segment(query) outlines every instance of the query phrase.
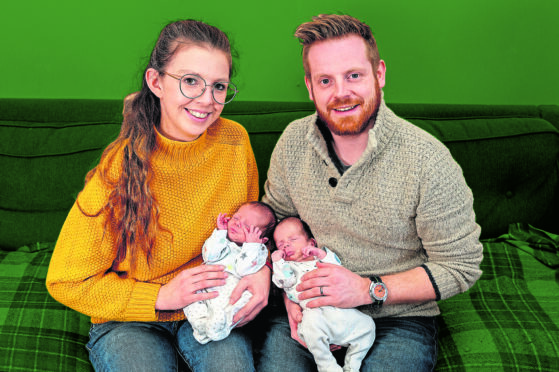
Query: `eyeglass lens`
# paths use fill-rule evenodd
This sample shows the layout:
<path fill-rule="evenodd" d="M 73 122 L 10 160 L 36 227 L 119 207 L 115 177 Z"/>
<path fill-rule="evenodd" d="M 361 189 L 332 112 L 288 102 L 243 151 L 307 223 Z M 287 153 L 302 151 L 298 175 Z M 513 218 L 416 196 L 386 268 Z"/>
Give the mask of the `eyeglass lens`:
<path fill-rule="evenodd" d="M 202 95 L 206 88 L 206 81 L 197 75 L 187 74 L 182 77 L 180 81 L 180 88 L 182 93 L 188 98 L 196 98 Z M 212 89 L 212 94 L 215 101 L 221 104 L 229 103 L 235 96 L 237 92 L 235 85 L 233 83 L 225 82 L 217 82 L 211 85 Z"/>

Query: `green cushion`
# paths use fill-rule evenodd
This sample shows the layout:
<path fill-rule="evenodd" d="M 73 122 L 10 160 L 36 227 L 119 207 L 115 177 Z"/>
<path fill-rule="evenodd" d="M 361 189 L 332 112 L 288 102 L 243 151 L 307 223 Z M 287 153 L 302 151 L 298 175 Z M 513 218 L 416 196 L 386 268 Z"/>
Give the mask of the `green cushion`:
<path fill-rule="evenodd" d="M 31 247 L 27 246 L 10 252 L 0 250 L 0 371 L 93 371 L 84 345 L 88 342 L 89 318 L 74 311 L 60 304 L 50 297 L 45 286 L 46 275 L 52 252 L 53 244 L 37 244 Z"/>
<path fill-rule="evenodd" d="M 0 181 L 0 189 L 6 197 L 0 198 L 0 220 L 3 226 L 0 246 L 12 248 L 38 241 L 54 241 L 77 194 L 83 187 L 86 173 L 95 166 L 104 148 L 115 138 L 120 128 L 120 123 L 55 122 L 47 123 L 5 121 L 0 124 L 0 136 L 11 141 L 0 141 L 0 167 L 2 174 Z"/>
<path fill-rule="evenodd" d="M 409 119 L 415 124 L 429 132 L 439 139 L 448 147 L 454 158 L 461 166 L 466 180 L 474 195 L 474 208 L 478 222 L 482 227 L 482 238 L 494 237 L 504 233 L 510 223 L 525 222 L 550 231 L 559 232 L 559 215 L 556 211 L 559 206 L 559 169 L 558 165 L 559 153 L 559 131 L 547 121 L 537 118 L 480 118 L 475 119 L 432 120 L 418 119 Z"/>
<path fill-rule="evenodd" d="M 2 232 L 0 235 L 1 240 L 0 242 L 1 250 L 10 250 L 17 249 L 21 242 L 38 241 L 55 241 L 58 237 L 61 228 L 68 214 L 69 209 L 39 212 L 35 211 L 21 211 L 5 210 L 0 208 L 0 228 Z"/>
<path fill-rule="evenodd" d="M 546 266 L 528 253 L 504 241 L 484 241 L 484 257 L 481 267 L 483 274 L 476 284 L 467 292 L 439 302 L 441 308 L 439 342 L 439 354 L 436 371 L 555 371 L 559 365 L 559 295 L 556 279 L 556 271 Z"/>

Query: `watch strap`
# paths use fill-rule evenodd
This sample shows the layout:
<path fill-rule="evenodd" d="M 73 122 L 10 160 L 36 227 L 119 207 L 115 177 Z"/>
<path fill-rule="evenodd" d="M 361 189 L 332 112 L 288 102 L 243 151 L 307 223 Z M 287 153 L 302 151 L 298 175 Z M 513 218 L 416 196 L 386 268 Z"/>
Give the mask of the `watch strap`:
<path fill-rule="evenodd" d="M 374 296 L 372 290 L 375 284 L 381 283 L 384 287 L 386 292 L 386 287 L 380 277 L 374 275 L 369 277 L 371 281 L 370 294 L 370 296 L 373 302 L 372 301 L 372 306 L 374 310 L 379 310 L 382 306 L 384 302 L 384 299 L 379 299 Z"/>

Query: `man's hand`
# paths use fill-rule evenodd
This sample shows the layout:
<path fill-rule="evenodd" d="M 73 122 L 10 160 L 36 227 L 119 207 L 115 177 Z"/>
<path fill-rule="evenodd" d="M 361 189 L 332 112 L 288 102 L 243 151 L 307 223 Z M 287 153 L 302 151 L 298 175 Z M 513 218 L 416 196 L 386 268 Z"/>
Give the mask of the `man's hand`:
<path fill-rule="evenodd" d="M 299 300 L 314 299 L 307 303 L 307 307 L 311 308 L 329 305 L 342 308 L 351 308 L 366 304 L 370 304 L 371 300 L 368 291 L 370 280 L 362 277 L 339 265 L 317 262 L 317 269 L 311 271 L 307 273 L 301 278 L 301 283 L 295 288 L 300 292 Z M 320 288 L 322 286 L 322 296 Z"/>
<path fill-rule="evenodd" d="M 257 272 L 243 277 L 231 294 L 230 304 L 236 303 L 240 298 L 243 292 L 247 290 L 252 293 L 252 297 L 246 305 L 236 313 L 233 319 L 233 324 L 238 322 L 237 327 L 243 326 L 255 318 L 258 313 L 268 304 L 268 297 L 270 288 L 271 276 L 271 270 L 266 266 L 265 266 Z"/>

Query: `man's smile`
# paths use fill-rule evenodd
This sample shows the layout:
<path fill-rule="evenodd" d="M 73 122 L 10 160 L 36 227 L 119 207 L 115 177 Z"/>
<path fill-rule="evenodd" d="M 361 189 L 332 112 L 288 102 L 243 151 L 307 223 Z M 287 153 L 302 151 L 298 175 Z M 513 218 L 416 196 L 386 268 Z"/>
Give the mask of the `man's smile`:
<path fill-rule="evenodd" d="M 360 105 L 354 105 L 352 106 L 348 106 L 337 108 L 332 109 L 337 112 L 346 112 L 354 109 Z"/>

